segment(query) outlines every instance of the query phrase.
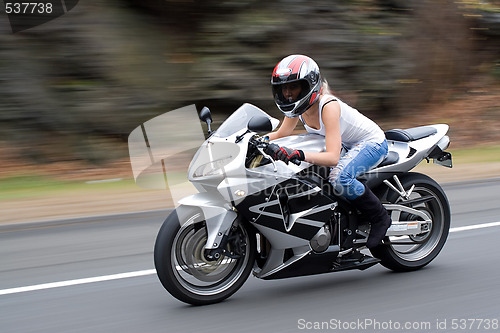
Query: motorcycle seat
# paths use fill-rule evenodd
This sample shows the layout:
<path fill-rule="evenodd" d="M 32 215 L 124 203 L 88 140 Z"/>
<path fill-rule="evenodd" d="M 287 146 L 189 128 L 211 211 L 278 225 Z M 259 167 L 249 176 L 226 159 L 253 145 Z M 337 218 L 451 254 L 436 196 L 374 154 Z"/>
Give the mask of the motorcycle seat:
<path fill-rule="evenodd" d="M 397 152 L 393 151 L 389 151 L 387 155 L 383 161 L 379 164 L 378 163 L 377 167 L 381 167 L 394 164 L 398 162 L 399 160 L 399 155 Z"/>
<path fill-rule="evenodd" d="M 403 130 L 404 129 L 392 129 L 385 132 L 385 135 L 388 140 L 391 140 L 405 142 L 409 142 L 421 139 L 432 135 L 438 132 L 435 127 L 428 126 L 419 126 L 421 127 L 416 127 Z"/>

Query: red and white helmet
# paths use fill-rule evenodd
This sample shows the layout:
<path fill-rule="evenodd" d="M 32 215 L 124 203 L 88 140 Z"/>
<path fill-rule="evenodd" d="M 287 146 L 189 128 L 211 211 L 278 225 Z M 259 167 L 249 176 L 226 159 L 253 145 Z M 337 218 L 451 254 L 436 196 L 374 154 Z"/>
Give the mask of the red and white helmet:
<path fill-rule="evenodd" d="M 321 75 L 318 66 L 314 60 L 307 56 L 303 55 L 290 55 L 281 60 L 274 69 L 271 81 L 273 94 L 276 105 L 287 117 L 292 118 L 299 116 L 312 106 L 318 99 L 321 91 L 322 83 Z M 296 101 L 289 102 L 283 95 L 282 90 L 283 85 L 295 81 L 300 81 L 302 89 L 300 94 Z"/>

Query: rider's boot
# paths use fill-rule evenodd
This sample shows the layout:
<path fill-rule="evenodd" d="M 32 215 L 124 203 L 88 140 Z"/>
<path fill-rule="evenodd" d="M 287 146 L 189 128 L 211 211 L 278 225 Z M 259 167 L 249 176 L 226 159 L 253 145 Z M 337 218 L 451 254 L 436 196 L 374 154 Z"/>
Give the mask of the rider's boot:
<path fill-rule="evenodd" d="M 381 202 L 369 188 L 365 186 L 365 191 L 361 196 L 351 201 L 362 214 L 368 217 L 371 225 L 369 236 L 366 244 L 367 248 L 375 248 L 383 239 L 387 231 L 391 224 L 391 219 Z"/>

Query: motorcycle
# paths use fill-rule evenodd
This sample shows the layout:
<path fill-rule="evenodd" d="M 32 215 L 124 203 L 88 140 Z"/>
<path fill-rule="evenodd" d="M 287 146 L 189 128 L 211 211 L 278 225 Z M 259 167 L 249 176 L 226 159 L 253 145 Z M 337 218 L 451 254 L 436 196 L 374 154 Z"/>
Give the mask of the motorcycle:
<path fill-rule="evenodd" d="M 440 124 L 386 132 L 389 148 L 388 156 L 375 168 L 358 178 L 379 197 L 393 220 L 381 245 L 369 250 L 365 247 L 370 228 L 368 217 L 362 216 L 352 204 L 335 193 L 333 187 L 328 181 L 329 168 L 303 162 L 298 165 L 274 160 L 265 152 L 268 141 L 262 135 L 275 129 L 280 122 L 252 104 L 244 104 L 238 109 L 212 133 L 211 127 L 212 119 L 209 109 L 204 107 L 199 116 L 201 120 L 207 123 L 209 136 L 196 153 L 188 169 L 188 179 L 200 192 L 181 199 L 177 208 L 167 217 L 157 236 L 154 251 L 154 261 L 158 277 L 167 291 L 181 301 L 195 305 L 201 305 L 219 302 L 229 297 L 241 287 L 251 272 L 257 278 L 268 280 L 357 269 L 363 270 L 379 263 L 389 269 L 400 272 L 417 270 L 429 264 L 443 248 L 450 228 L 450 208 L 446 195 L 438 183 L 426 175 L 409 171 L 423 161 L 433 159 L 434 163 L 452 167 L 451 153 L 444 151 L 449 147 L 448 125 Z M 313 134 L 300 134 L 272 141 L 278 145 L 315 152 L 325 151 L 324 138 Z"/>

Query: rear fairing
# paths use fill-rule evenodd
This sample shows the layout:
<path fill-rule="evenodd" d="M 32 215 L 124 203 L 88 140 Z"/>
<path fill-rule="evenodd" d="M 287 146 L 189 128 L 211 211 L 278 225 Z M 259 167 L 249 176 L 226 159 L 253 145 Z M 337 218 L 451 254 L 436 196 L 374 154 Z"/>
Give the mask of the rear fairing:
<path fill-rule="evenodd" d="M 394 151 L 399 155 L 399 159 L 397 163 L 374 169 L 367 173 L 382 172 L 391 172 L 395 173 L 404 172 L 408 172 L 429 156 L 436 146 L 446 145 L 440 148 L 444 149 L 448 147 L 449 139 L 445 136 L 450 126 L 443 124 L 437 124 L 428 126 L 436 129 L 436 133 L 420 139 L 408 142 L 404 142 L 392 140 L 388 140 L 389 151 Z"/>

